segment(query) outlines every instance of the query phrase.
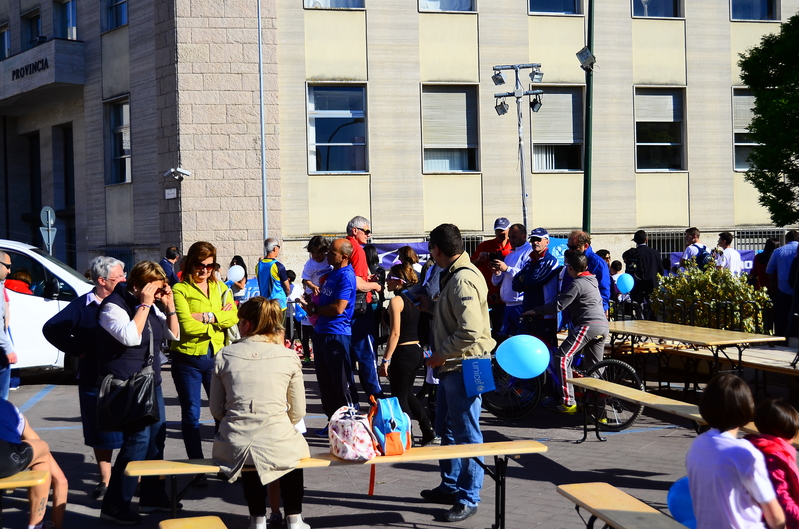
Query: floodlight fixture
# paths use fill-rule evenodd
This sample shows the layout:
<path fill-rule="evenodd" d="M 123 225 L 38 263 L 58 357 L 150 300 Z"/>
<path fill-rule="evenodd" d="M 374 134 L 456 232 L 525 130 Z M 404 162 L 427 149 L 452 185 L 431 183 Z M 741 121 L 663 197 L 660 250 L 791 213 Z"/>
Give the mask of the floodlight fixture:
<path fill-rule="evenodd" d="M 492 79 L 495 85 L 501 85 L 505 84 L 506 80 L 504 74 L 500 71 L 494 71 L 496 72 L 492 75 Z"/>
<path fill-rule="evenodd" d="M 576 55 L 580 62 L 581 66 L 584 70 L 589 71 L 593 70 L 593 66 L 596 61 L 596 57 L 592 53 L 590 49 L 586 46 L 579 51 Z"/>
<path fill-rule="evenodd" d="M 532 83 L 541 83 L 543 80 L 544 72 L 537 68 L 534 68 L 529 75 Z"/>
<path fill-rule="evenodd" d="M 503 100 L 500 102 L 498 99 L 496 104 L 495 109 L 498 115 L 501 116 L 507 113 L 509 109 L 509 105 Z"/>
<path fill-rule="evenodd" d="M 532 112 L 537 113 L 540 109 L 542 106 L 542 98 L 540 94 L 538 94 L 533 97 L 530 101 L 530 108 Z"/>

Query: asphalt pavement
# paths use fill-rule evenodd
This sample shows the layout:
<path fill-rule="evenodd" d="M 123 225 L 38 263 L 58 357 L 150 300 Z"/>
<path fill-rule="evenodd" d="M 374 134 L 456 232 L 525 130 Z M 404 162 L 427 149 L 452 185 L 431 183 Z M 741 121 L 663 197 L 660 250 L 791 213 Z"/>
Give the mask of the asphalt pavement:
<path fill-rule="evenodd" d="M 507 528 L 531 527 L 577 529 L 585 527 L 573 504 L 555 491 L 558 484 L 605 481 L 658 509 L 667 512 L 666 497 L 671 483 L 685 475 L 684 456 L 696 434 L 687 420 L 648 410 L 629 430 L 609 435 L 604 443 L 592 436 L 582 445 L 574 442 L 582 437 L 582 415 L 560 416 L 538 408 L 530 416 L 518 421 L 499 420 L 484 410 L 480 421 L 486 441 L 533 439 L 546 444 L 548 453 L 527 455 L 511 461 L 508 468 Z M 434 487 L 440 482 L 437 461 L 377 467 L 375 496 L 368 496 L 369 468 L 345 467 L 305 470 L 304 518 L 313 529 L 341 527 L 355 528 L 378 527 L 445 527 L 490 528 L 494 519 L 494 482 L 486 476 L 478 514 L 456 525 L 438 520 L 445 506 L 426 504 L 419 496 L 420 490 Z M 99 519 L 100 502 L 90 496 L 98 480 L 92 449 L 84 445 L 79 414 L 77 385 L 39 384 L 24 385 L 10 395 L 10 400 L 22 410 L 35 430 L 46 441 L 71 482 L 65 527 L 112 527 Z M 180 517 L 218 515 L 230 529 L 247 529 L 249 517 L 239 483 L 226 483 L 213 477 L 205 488 L 193 488 L 184 499 Z M 165 458 L 186 459 L 180 431 L 180 410 L 169 368 L 165 366 L 163 379 L 168 428 Z M 313 454 L 327 451 L 327 440 L 314 437 L 312 432 L 326 424 L 312 366 L 304 368 L 308 401 L 306 421 L 309 433 L 305 435 Z M 4 527 L 26 527 L 27 493 L 20 489 L 4 498 Z M 205 402 L 202 430 L 205 456 L 210 457 L 214 424 Z M 156 528 L 168 513 L 144 515 L 141 528 Z M 671 397 L 681 398 L 682 392 L 672 392 Z"/>

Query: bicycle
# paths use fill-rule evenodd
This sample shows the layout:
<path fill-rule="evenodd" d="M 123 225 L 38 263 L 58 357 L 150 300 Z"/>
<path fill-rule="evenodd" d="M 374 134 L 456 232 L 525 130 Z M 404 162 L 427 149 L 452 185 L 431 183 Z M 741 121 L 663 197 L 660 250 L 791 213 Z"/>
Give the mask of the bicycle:
<path fill-rule="evenodd" d="M 521 419 L 534 411 L 540 402 L 548 376 L 559 386 L 559 376 L 551 363 L 541 376 L 531 379 L 521 379 L 514 377 L 503 370 L 496 361 L 492 358 L 492 372 L 494 376 L 495 390 L 483 394 L 483 407 L 495 416 L 504 419 Z M 593 404 L 589 405 L 585 402 L 583 390 L 575 387 L 575 398 L 578 403 L 582 404 L 590 422 L 605 431 L 621 431 L 632 425 L 643 412 L 644 406 L 619 399 L 610 395 L 598 394 L 596 412 Z M 603 360 L 588 369 L 582 369 L 584 356 L 581 350 L 574 357 L 572 367 L 573 377 L 592 377 L 644 391 L 644 384 L 632 366 L 620 360 L 614 359 Z"/>

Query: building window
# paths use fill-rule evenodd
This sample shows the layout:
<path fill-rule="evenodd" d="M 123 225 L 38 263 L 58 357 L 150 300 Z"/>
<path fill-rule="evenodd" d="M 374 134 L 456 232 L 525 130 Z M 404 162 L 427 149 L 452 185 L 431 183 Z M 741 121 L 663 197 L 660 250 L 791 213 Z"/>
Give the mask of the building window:
<path fill-rule="evenodd" d="M 751 90 L 747 89 L 733 89 L 733 118 L 734 152 L 734 169 L 737 171 L 748 171 L 750 168 L 748 158 L 753 149 L 757 144 L 750 139 L 749 132 L 749 126 L 753 116 L 752 109 L 755 103 L 754 96 Z"/>
<path fill-rule="evenodd" d="M 10 33 L 7 26 L 0 30 L 0 60 L 4 60 L 10 56 L 10 51 L 11 47 L 10 42 Z"/>
<path fill-rule="evenodd" d="M 127 0 L 110 0 L 109 7 L 109 25 L 108 29 L 111 30 L 128 24 L 128 9 Z"/>
<path fill-rule="evenodd" d="M 456 12 L 460 11 L 471 12 L 476 11 L 475 2 L 477 0 L 419 0 L 419 11 L 425 11 L 442 12 L 451 11 Z"/>
<path fill-rule="evenodd" d="M 364 0 L 304 0 L 304 4 L 306 8 L 327 9 L 342 9 L 365 8 Z"/>
<path fill-rule="evenodd" d="M 683 93 L 681 89 L 661 89 L 635 88 L 636 150 L 637 170 L 682 170 L 684 166 L 683 161 Z"/>
<path fill-rule="evenodd" d="M 731 18 L 734 20 L 780 20 L 778 5 L 778 0 L 731 0 Z"/>
<path fill-rule="evenodd" d="M 530 0 L 529 4 L 531 13 L 544 13 L 567 14 L 581 14 L 581 0 Z"/>
<path fill-rule="evenodd" d="M 23 32 L 23 48 L 28 49 L 32 48 L 40 44 L 42 27 L 41 18 L 38 10 L 23 17 L 23 22 L 22 26 Z"/>
<path fill-rule="evenodd" d="M 309 141 L 309 172 L 336 173 L 363 172 L 367 171 L 366 147 L 365 87 L 349 85 L 329 85 L 325 86 L 309 86 L 308 91 Z"/>
<path fill-rule="evenodd" d="M 427 85 L 422 87 L 422 130 L 423 152 L 423 169 L 425 173 L 455 172 L 478 171 L 478 137 L 477 86 L 459 86 Z"/>
<path fill-rule="evenodd" d="M 582 171 L 583 113 L 582 88 L 567 88 L 545 87 L 542 99 L 542 105 L 538 113 L 531 113 L 531 122 L 533 150 L 533 172 Z"/>
<path fill-rule="evenodd" d="M 123 183 L 131 181 L 131 150 L 130 127 L 130 115 L 129 102 L 125 101 L 111 104 L 109 110 L 110 128 L 111 166 L 106 183 L 108 185 Z"/>
<path fill-rule="evenodd" d="M 681 17 L 681 0 L 633 0 L 633 16 L 640 17 L 657 17 L 668 18 Z"/>
<path fill-rule="evenodd" d="M 77 40 L 77 12 L 76 8 L 77 0 L 68 0 L 55 6 L 54 13 L 56 17 L 55 24 L 58 38 L 73 40 Z"/>

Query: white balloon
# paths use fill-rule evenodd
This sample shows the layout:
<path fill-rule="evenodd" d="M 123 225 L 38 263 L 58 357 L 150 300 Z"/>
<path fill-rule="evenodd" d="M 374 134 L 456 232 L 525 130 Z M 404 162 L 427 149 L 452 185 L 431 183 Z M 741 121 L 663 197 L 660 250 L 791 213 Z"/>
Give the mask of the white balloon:
<path fill-rule="evenodd" d="M 239 265 L 235 265 L 229 268 L 227 278 L 234 283 L 239 281 L 244 278 L 245 272 L 243 267 Z"/>

